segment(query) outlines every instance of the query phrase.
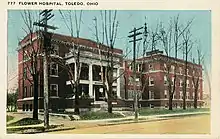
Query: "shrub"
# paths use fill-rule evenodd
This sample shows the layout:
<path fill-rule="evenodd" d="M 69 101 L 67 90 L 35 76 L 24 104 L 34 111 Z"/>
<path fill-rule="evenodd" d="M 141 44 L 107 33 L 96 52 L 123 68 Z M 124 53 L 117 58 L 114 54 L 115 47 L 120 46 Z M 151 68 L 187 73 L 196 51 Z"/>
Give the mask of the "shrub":
<path fill-rule="evenodd" d="M 7 115 L 7 122 L 13 120 L 15 118 L 12 116 Z"/>
<path fill-rule="evenodd" d="M 114 113 L 103 112 L 100 111 L 96 112 L 90 112 L 83 114 L 80 115 L 80 118 L 83 120 L 90 120 L 101 119 L 116 118 L 120 118 L 124 117 L 120 114 Z"/>
<path fill-rule="evenodd" d="M 10 124 L 7 126 L 17 126 L 30 125 L 40 124 L 44 122 L 41 120 L 35 120 L 31 118 L 24 118 L 16 122 Z"/>

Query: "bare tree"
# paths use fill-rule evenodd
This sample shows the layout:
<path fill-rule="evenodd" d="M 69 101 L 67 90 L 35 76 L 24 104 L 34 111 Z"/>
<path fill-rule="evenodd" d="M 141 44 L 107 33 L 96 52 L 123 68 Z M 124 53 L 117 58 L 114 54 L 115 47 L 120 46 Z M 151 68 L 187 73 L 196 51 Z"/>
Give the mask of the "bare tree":
<path fill-rule="evenodd" d="M 196 109 L 198 105 L 198 101 L 197 103 L 198 97 L 199 84 L 200 78 L 200 69 L 194 65 L 193 66 L 193 72 L 192 81 L 194 89 L 194 108 Z M 197 47 L 197 62 L 199 63 L 196 63 L 200 66 L 204 58 L 204 54 L 203 56 L 200 49 L 199 48 L 199 47 Z M 193 59 L 193 63 L 196 64 L 195 59 Z"/>
<path fill-rule="evenodd" d="M 160 31 L 160 35 L 159 36 L 162 43 L 163 48 L 165 53 L 165 59 L 163 59 L 164 63 L 164 74 L 165 72 L 164 80 L 164 84 L 167 85 L 169 101 L 169 110 L 172 110 L 172 106 L 174 91 L 175 90 L 174 81 L 176 77 L 174 76 L 171 76 L 171 72 L 175 72 L 173 71 L 172 70 L 172 66 L 173 62 L 170 58 L 171 56 L 171 52 L 173 48 L 171 45 L 172 45 L 172 36 L 174 31 L 173 30 L 173 26 L 171 21 L 167 30 L 165 28 L 161 23 Z M 175 73 L 173 74 L 175 75 Z"/>
<path fill-rule="evenodd" d="M 69 31 L 71 37 L 74 37 L 74 34 L 76 34 L 76 39 L 71 39 L 71 48 L 67 48 L 70 49 L 70 52 L 73 56 L 75 60 L 74 64 L 73 65 L 65 63 L 65 59 L 59 58 L 57 62 L 58 62 L 60 66 L 61 66 L 67 71 L 71 86 L 72 89 L 75 97 L 75 107 L 74 111 L 77 115 L 78 114 L 80 113 L 79 108 L 79 91 L 80 79 L 80 75 L 81 71 L 82 63 L 80 63 L 80 59 L 81 49 L 79 42 L 80 33 L 80 29 L 82 21 L 82 10 L 80 11 L 79 16 L 78 18 L 77 15 L 77 11 L 74 11 L 74 12 L 72 10 L 64 12 L 60 11 L 60 13 L 65 24 L 65 25 Z M 75 25 L 75 33 L 74 30 L 74 23 Z M 76 70 L 76 75 L 75 73 Z"/>
<path fill-rule="evenodd" d="M 185 54 L 185 65 L 184 80 L 183 95 L 183 109 L 186 109 L 186 95 L 188 83 L 187 82 L 189 70 L 188 61 L 188 57 L 193 45 L 193 43 L 191 39 L 192 35 L 190 32 L 190 31 L 189 27 L 185 32 L 182 33 L 183 41 L 183 47 L 185 51 L 184 50 Z"/>
<path fill-rule="evenodd" d="M 41 56 L 41 47 L 40 47 L 42 43 L 41 31 L 37 31 L 36 32 L 37 28 L 35 28 L 33 24 L 37 19 L 35 13 L 29 10 L 24 10 L 21 14 L 22 18 L 26 27 L 22 28 L 25 32 L 27 36 L 27 46 L 23 46 L 20 44 L 22 47 L 22 51 L 21 52 L 23 56 L 23 80 L 22 78 L 23 90 L 24 88 L 24 81 L 25 79 L 29 81 L 32 86 L 33 84 L 34 104 L 33 115 L 33 119 L 38 119 L 38 94 L 39 80 L 39 76 L 42 71 L 42 69 L 38 67 L 40 67 L 40 61 L 39 57 Z M 30 76 L 26 75 L 30 72 Z M 37 43 L 37 45 L 34 44 Z M 23 92 L 24 94 L 24 89 Z"/>
<path fill-rule="evenodd" d="M 101 47 L 100 49 L 101 44 L 99 40 L 99 37 L 97 23 L 97 18 L 95 18 L 95 27 L 96 33 L 95 33 L 97 44 L 98 49 L 99 47 L 99 57 L 101 65 L 101 78 L 103 85 L 103 87 L 105 91 L 107 94 L 108 112 L 111 113 L 112 113 L 112 107 L 113 107 L 112 103 L 115 98 L 116 98 L 116 94 L 114 94 L 113 87 L 113 83 L 124 74 L 125 71 L 121 73 L 115 77 L 113 76 L 114 70 L 115 69 L 117 64 L 119 64 L 118 62 L 114 60 L 115 55 L 114 50 L 114 46 L 117 35 L 118 27 L 119 23 L 117 20 L 117 11 L 101 11 L 102 27 L 103 32 L 102 33 L 102 44 L 103 44 L 105 39 L 105 43 L 106 42 L 108 51 L 106 55 L 106 58 L 103 58 L 103 54 L 101 51 Z M 107 61 L 107 65 L 105 69 L 103 67 L 103 61 L 105 60 Z"/>

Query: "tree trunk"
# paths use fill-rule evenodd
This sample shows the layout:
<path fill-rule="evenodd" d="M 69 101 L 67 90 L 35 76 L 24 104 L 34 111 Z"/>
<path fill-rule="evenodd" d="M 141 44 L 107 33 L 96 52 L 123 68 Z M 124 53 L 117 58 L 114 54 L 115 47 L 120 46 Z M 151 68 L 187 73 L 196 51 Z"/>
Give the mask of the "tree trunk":
<path fill-rule="evenodd" d="M 109 84 L 109 88 L 108 97 L 108 113 L 112 113 L 112 106 L 113 108 L 112 103 L 112 95 L 113 91 L 112 93 L 113 87 L 112 89 L 112 84 Z"/>
<path fill-rule="evenodd" d="M 34 90 L 33 94 L 34 92 L 34 103 L 33 107 L 34 105 L 33 112 L 33 119 L 38 120 L 38 75 L 34 75 L 33 77 L 34 83 L 33 82 L 34 86 L 33 92 Z"/>
<path fill-rule="evenodd" d="M 173 96 L 172 98 L 172 93 L 170 91 L 169 95 L 170 93 L 169 98 L 169 110 L 172 110 L 172 102 Z"/>
<path fill-rule="evenodd" d="M 197 103 L 198 93 L 198 89 L 195 88 L 194 103 L 194 108 L 197 109 Z M 197 86 L 196 85 L 196 87 L 197 87 Z"/>
<path fill-rule="evenodd" d="M 183 108 L 185 111 L 186 108 L 186 83 L 184 83 L 185 85 L 184 85 L 183 98 Z M 186 78 L 185 79 L 186 81 Z"/>
<path fill-rule="evenodd" d="M 79 107 L 79 85 L 77 82 L 75 92 L 75 108 L 74 113 L 78 115 L 80 114 Z"/>
<path fill-rule="evenodd" d="M 111 98 L 109 99 L 108 97 L 108 113 L 112 113 L 112 106 L 113 108 L 112 103 L 112 99 Z"/>

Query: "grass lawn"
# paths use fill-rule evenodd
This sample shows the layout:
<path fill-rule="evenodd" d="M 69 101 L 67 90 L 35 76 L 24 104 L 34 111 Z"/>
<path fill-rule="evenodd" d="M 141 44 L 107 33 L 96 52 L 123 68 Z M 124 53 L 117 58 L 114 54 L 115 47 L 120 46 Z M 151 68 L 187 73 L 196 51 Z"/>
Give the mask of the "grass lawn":
<path fill-rule="evenodd" d="M 15 118 L 12 116 L 7 115 L 7 122 L 13 120 Z"/>
<path fill-rule="evenodd" d="M 24 118 L 16 122 L 12 123 L 6 126 L 18 126 L 31 125 L 40 124 L 44 122 L 41 120 L 34 120 L 31 118 Z"/>
<path fill-rule="evenodd" d="M 181 113 L 196 112 L 201 112 L 210 111 L 210 109 L 208 108 L 196 108 L 198 109 L 190 108 L 185 110 L 178 108 L 180 109 L 167 110 L 169 109 L 162 109 L 156 108 L 152 109 L 146 108 L 141 108 L 143 109 L 139 109 L 139 114 L 144 116 L 151 115 L 155 115 L 168 114 L 177 113 Z"/>
<path fill-rule="evenodd" d="M 90 112 L 80 115 L 81 120 L 90 120 L 101 119 L 116 118 L 120 118 L 125 117 L 123 115 L 114 113 L 102 112 L 103 111 L 98 111 L 96 112 Z"/>

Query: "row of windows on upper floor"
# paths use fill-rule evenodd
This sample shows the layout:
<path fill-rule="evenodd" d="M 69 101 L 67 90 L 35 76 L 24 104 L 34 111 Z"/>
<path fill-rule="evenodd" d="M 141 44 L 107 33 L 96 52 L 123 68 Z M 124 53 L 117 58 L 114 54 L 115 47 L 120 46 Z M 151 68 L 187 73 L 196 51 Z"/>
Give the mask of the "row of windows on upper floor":
<path fill-rule="evenodd" d="M 32 85 L 29 86 L 29 90 L 28 92 L 28 87 L 26 86 L 23 87 L 23 98 L 28 97 L 32 97 L 35 95 L 33 94 L 34 90 L 33 92 L 34 86 Z M 56 96 L 57 98 L 58 94 L 58 84 L 50 84 L 49 91 L 49 96 Z M 29 96 L 28 94 L 29 91 Z"/>
<path fill-rule="evenodd" d="M 184 87 L 184 80 L 183 80 L 179 78 L 176 80 L 176 85 L 180 87 Z M 149 77 L 148 85 L 150 86 L 154 86 L 155 84 L 154 79 L 153 77 Z M 196 79 L 193 83 L 193 81 L 191 81 L 191 87 L 194 88 L 195 88 L 196 85 L 199 89 L 200 87 L 200 83 L 199 81 L 197 85 Z M 167 77 L 168 76 L 164 76 L 164 85 L 166 86 L 170 85 L 169 84 Z M 190 88 L 190 80 L 187 79 L 186 83 L 186 87 L 189 88 Z M 140 79 L 138 78 L 136 78 L 137 85 L 140 85 Z M 133 79 L 131 78 L 129 78 L 129 83 L 127 84 L 131 84 L 133 83 Z M 174 77 L 172 77 L 171 82 L 172 87 L 174 84 Z"/>
<path fill-rule="evenodd" d="M 101 81 L 102 79 L 101 66 L 96 65 L 92 65 L 92 72 L 92 77 L 93 81 Z M 91 76 L 91 75 L 89 75 L 90 72 L 89 73 L 90 68 L 89 70 L 89 65 L 85 63 L 82 63 L 81 67 L 80 78 L 82 80 L 89 80 L 89 76 L 90 76 Z M 54 62 L 51 62 L 50 65 L 49 70 L 49 74 L 54 77 L 58 77 L 59 75 L 58 64 Z M 24 67 L 23 74 L 23 78 L 26 79 L 28 78 L 28 75 L 27 74 L 29 69 L 31 73 L 32 72 L 31 68 L 27 67 L 25 69 Z M 120 75 L 117 75 L 117 68 L 114 68 L 113 71 L 113 77 L 116 78 L 118 78 L 116 77 Z M 70 70 L 72 70 L 74 74 L 75 72 L 75 67 L 74 64 L 70 65 Z M 106 67 L 103 67 L 103 77 L 105 81 L 105 73 Z"/>
<path fill-rule="evenodd" d="M 186 74 L 189 75 L 197 76 L 201 76 L 202 72 L 201 74 L 201 70 L 200 72 L 199 69 L 194 68 L 191 72 L 192 72 L 190 75 L 190 70 L 188 69 L 186 70 Z M 145 64 L 137 64 L 136 67 L 137 72 L 146 72 L 147 70 Z M 159 69 L 154 69 L 156 68 L 152 65 L 154 64 L 148 64 L 148 69 L 149 73 L 151 71 L 161 70 Z M 183 67 L 179 67 L 177 71 L 178 74 L 183 75 L 184 75 L 185 71 Z M 174 73 L 175 71 L 175 66 L 173 65 L 172 64 L 169 68 L 170 68 L 169 73 Z M 164 62 L 163 69 L 164 71 L 168 72 L 168 68 L 166 62 L 165 64 Z M 133 65 L 129 65 L 128 68 L 131 70 L 133 70 Z"/>

